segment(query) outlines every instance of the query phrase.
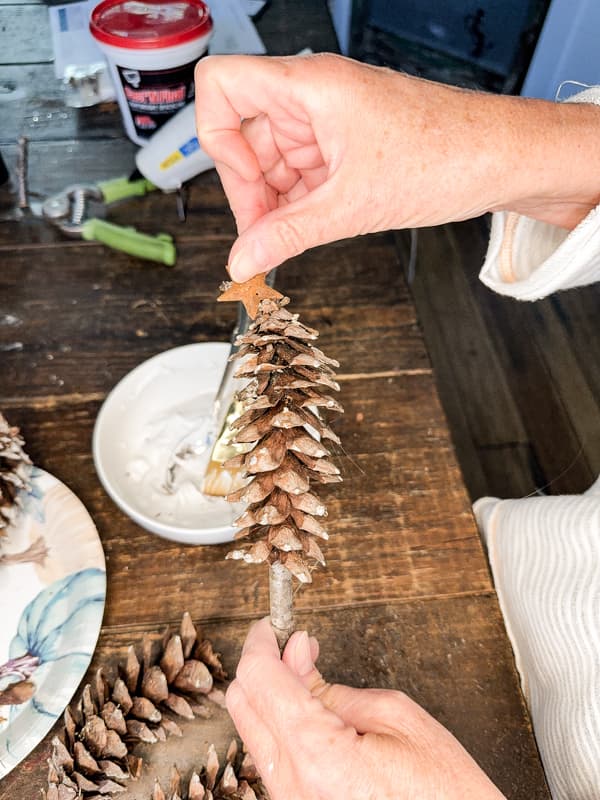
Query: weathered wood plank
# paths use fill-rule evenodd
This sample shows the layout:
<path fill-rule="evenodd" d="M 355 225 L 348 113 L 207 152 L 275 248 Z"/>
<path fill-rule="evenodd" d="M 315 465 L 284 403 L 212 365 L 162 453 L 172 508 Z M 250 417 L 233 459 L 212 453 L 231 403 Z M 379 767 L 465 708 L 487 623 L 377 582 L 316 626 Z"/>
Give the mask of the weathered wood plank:
<path fill-rule="evenodd" d="M 327 679 L 357 686 L 374 686 L 404 690 L 450 729 L 510 800 L 545 800 L 549 798 L 526 714 L 518 690 L 512 659 L 494 597 L 469 598 L 373 606 L 367 609 L 347 609 L 325 613 L 309 612 L 300 614 L 297 622 L 319 638 L 321 646 L 320 668 Z M 231 729 L 220 713 L 211 725 L 200 721 L 186 725 L 186 737 L 168 746 L 159 744 L 144 751 L 149 763 L 142 780 L 122 797 L 146 800 L 154 775 L 166 776 L 174 761 L 184 771 L 201 760 L 208 740 L 216 740 L 220 750 L 226 747 Z M 45 781 L 51 733 L 26 761 L 2 781 L 0 800 L 34 797 Z M 122 658 L 128 645 L 138 641 L 143 631 L 161 629 L 162 623 L 155 622 L 144 626 L 131 622 L 123 627 L 104 627 L 92 667 Z M 205 633 L 222 653 L 226 667 L 233 672 L 248 623 L 234 621 L 202 624 Z M 174 625 L 188 598 L 182 597 L 179 612 L 171 618 Z"/>
<path fill-rule="evenodd" d="M 33 142 L 50 140 L 62 143 L 54 146 L 66 155 L 69 146 L 62 142 L 74 139 L 95 140 L 100 137 L 124 139 L 123 123 L 115 103 L 105 103 L 87 108 L 73 108 L 65 104 L 65 90 L 61 80 L 55 77 L 53 63 L 36 64 L 0 65 L 0 85 L 13 90 L 12 100 L 5 97 L 2 106 L 3 117 L 0 132 L 0 144 L 13 144 L 21 134 Z M 56 177 L 61 177 L 60 171 Z"/>
<path fill-rule="evenodd" d="M 564 402 L 560 389 L 553 381 L 545 357 L 544 351 L 530 334 L 525 332 L 528 342 L 526 347 L 522 344 L 523 332 L 527 331 L 527 320 L 519 307 L 511 308 L 500 298 L 489 299 L 489 307 L 485 310 L 504 332 L 503 340 L 506 347 L 506 358 L 510 360 L 512 369 L 509 374 L 515 397 L 521 406 L 523 418 L 539 464 L 543 466 L 544 489 L 549 494 L 578 493 L 588 488 L 595 476 L 569 411 Z"/>
<path fill-rule="evenodd" d="M 527 319 L 528 327 L 535 339 L 549 371 L 549 378 L 559 389 L 562 400 L 593 475 L 600 475 L 600 408 L 597 395 L 593 391 L 588 382 L 586 372 L 582 368 L 582 364 L 594 360 L 597 368 L 600 349 L 598 338 L 587 341 L 585 350 L 579 353 L 574 349 L 565 329 L 555 312 L 553 303 L 547 299 L 533 304 L 527 308 L 528 314 Z M 596 292 L 597 299 L 600 299 L 600 293 Z"/>
<path fill-rule="evenodd" d="M 0 5 L 0 34 L 3 44 L 2 51 L 0 55 L 0 63 L 7 64 L 27 64 L 45 62 L 52 62 L 53 56 L 48 9 L 45 5 L 32 4 L 28 5 L 16 4 L 12 5 Z"/>
<path fill-rule="evenodd" d="M 10 255 L 10 269 L 0 270 L 0 342 L 6 379 L 2 391 L 5 401 L 11 398 L 104 392 L 140 361 L 163 350 L 192 341 L 228 341 L 234 323 L 235 307 L 215 302 L 233 232 L 230 216 L 210 202 L 225 202 L 212 176 L 205 176 L 205 188 L 195 185 L 188 223 L 188 239 L 179 239 L 179 262 L 175 270 L 147 263 L 93 244 L 66 241 L 64 246 L 42 246 L 30 250 L 22 247 Z M 429 363 L 404 281 L 397 266 L 395 250 L 386 234 L 317 249 L 282 267 L 276 279 L 307 323 L 321 330 L 321 345 L 342 362 L 342 373 L 402 372 L 408 370 L 429 370 Z M 39 219 L 32 222 L 43 238 L 50 229 Z"/>
<path fill-rule="evenodd" d="M 552 366 L 554 359 L 565 357 L 565 346 L 548 340 L 550 328 L 545 333 L 539 309 L 554 302 L 551 298 L 533 304 L 520 302 L 494 294 L 479 282 L 473 279 L 472 289 L 486 322 L 488 334 L 494 345 L 507 379 L 511 393 L 517 403 L 534 456 L 541 469 L 538 480 L 543 480 L 544 491 L 549 494 L 578 493 L 585 490 L 595 478 L 595 470 L 591 467 L 585 441 L 580 438 L 581 427 L 588 425 L 585 419 L 574 420 L 581 412 L 581 404 L 585 403 L 586 415 L 594 405 L 586 391 L 580 402 L 573 393 L 574 386 L 579 385 L 584 392 L 585 381 L 577 371 L 570 377 L 569 369 L 562 369 L 560 383 L 556 382 L 558 366 Z M 479 237 L 479 249 L 485 243 L 486 235 L 481 222 L 474 221 L 457 227 L 457 237 L 467 237 L 472 247 Z M 593 441 L 597 436 L 598 405 L 587 430 Z M 579 356 L 569 356 L 570 366 L 575 367 L 574 357 L 583 360 L 589 356 L 585 348 L 580 345 Z M 591 338 L 591 353 L 598 338 L 597 334 Z M 560 341 L 562 335 L 556 331 L 550 335 Z"/>
<path fill-rule="evenodd" d="M 419 231 L 419 265 L 413 291 L 461 467 L 471 498 L 486 494 L 523 496 L 543 487 L 550 493 L 583 491 L 599 470 L 597 451 L 600 420 L 600 383 L 594 366 L 600 356 L 600 338 L 594 321 L 600 291 L 595 287 L 563 293 L 531 305 L 495 295 L 479 282 L 477 276 L 487 243 L 487 227 L 482 219 L 444 228 Z M 406 235 L 396 237 L 405 261 L 407 252 Z"/>
<path fill-rule="evenodd" d="M 32 201 L 43 199 L 75 183 L 91 183 L 131 174 L 135 167 L 135 153 L 138 148 L 122 135 L 119 139 L 103 138 L 92 143 L 78 138 L 48 142 L 30 141 L 28 149 L 28 190 Z M 27 224 L 27 219 L 16 228 L 11 228 L 6 224 L 0 224 L 0 245 L 13 245 L 18 242 L 33 244 L 41 240 L 36 230 L 40 224 L 38 220 L 32 220 L 33 224 Z M 129 215 L 129 224 L 136 224 L 137 214 L 141 214 L 149 198 L 139 198 L 119 205 L 120 208 L 127 207 Z M 17 145 L 7 145 L 1 149 L 9 170 L 14 171 L 17 155 Z M 60 241 L 61 237 L 57 234 L 41 241 Z M 172 219 L 176 219 L 174 198 L 168 204 L 173 211 Z M 54 131 L 53 118 L 48 121 Z M 30 135 L 30 131 L 23 129 L 23 133 Z"/>
<path fill-rule="evenodd" d="M 597 366 L 600 361 L 600 330 L 598 324 L 598 310 L 600 306 L 600 282 L 590 286 L 557 294 L 548 299 L 548 303 L 552 308 L 565 336 L 567 336 L 582 372 L 595 397 L 600 399 L 600 371 Z"/>
<path fill-rule="evenodd" d="M 600 357 L 600 335 L 597 324 L 598 309 L 600 305 L 600 287 L 598 285 L 575 290 L 528 306 L 529 326 L 547 365 L 551 381 L 557 386 L 593 475 L 600 475 L 600 382 L 598 378 Z M 570 311 L 566 314 L 559 312 L 562 302 Z M 582 330 L 573 335 L 580 326 Z M 585 295 L 585 306 L 581 302 Z"/>
<path fill-rule="evenodd" d="M 457 396 L 455 402 L 460 406 L 469 408 L 468 423 L 474 443 L 479 446 L 500 444 L 506 441 L 522 441 L 526 440 L 524 428 L 497 356 L 488 336 L 481 311 L 470 290 L 467 275 L 473 267 L 477 268 L 483 260 L 482 238 L 473 239 L 469 231 L 456 226 L 448 225 L 419 231 L 416 276 L 411 288 L 418 306 L 429 351 L 443 391 L 454 391 Z M 458 373 L 462 374 L 460 384 L 451 377 Z M 401 237 L 405 243 L 408 237 L 405 231 Z"/>
<path fill-rule="evenodd" d="M 501 498 L 517 498 L 535 494 L 545 486 L 545 479 L 541 466 L 537 461 L 535 451 L 530 443 L 507 443 L 502 445 L 478 447 L 476 451 L 482 490 L 476 497 L 492 494 Z"/>
<path fill-rule="evenodd" d="M 496 473 L 487 474 L 481 467 L 480 451 L 504 446 L 508 443 L 526 444 L 527 439 L 519 413 L 506 382 L 504 372 L 492 345 L 483 319 L 470 287 L 464 262 L 479 264 L 483 256 L 481 237 L 470 242 L 468 234 L 458 241 L 453 226 L 418 231 L 417 267 L 415 279 L 411 287 L 436 377 L 441 401 L 449 420 L 453 441 L 469 494 L 473 499 L 489 493 L 491 485 L 494 492 L 509 485 L 517 487 L 517 495 L 526 493 L 534 488 L 530 474 L 511 471 L 512 482 L 499 484 L 489 481 Z M 408 265 L 409 245 L 408 232 L 398 232 L 396 241 L 405 264 Z"/>
<path fill-rule="evenodd" d="M 346 480 L 323 494 L 329 508 L 328 529 L 332 537 L 327 546 L 328 573 L 317 575 L 313 589 L 298 594 L 298 607 L 330 607 L 419 597 L 489 591 L 491 586 L 476 530 L 442 417 L 431 376 L 416 375 L 391 379 L 352 380 L 344 383 L 341 398 L 346 410 L 336 427 L 346 452 L 338 458 Z M 98 526 L 108 560 L 109 600 L 105 617 L 107 624 L 125 624 L 132 619 L 142 621 L 176 613 L 183 586 L 202 585 L 202 592 L 191 592 L 190 611 L 197 616 L 221 617 L 260 613 L 267 608 L 267 573 L 263 568 L 247 567 L 223 561 L 229 546 L 186 547 L 146 533 L 117 510 L 99 485 L 92 462 L 90 443 L 98 402 L 74 403 L 65 406 L 10 408 L 10 421 L 21 426 L 34 460 L 68 484 L 85 503 Z M 136 581 L 136 593 L 129 591 L 133 573 Z M 155 591 L 160 573 L 160 592 Z M 138 597 L 146 598 L 141 609 Z"/>

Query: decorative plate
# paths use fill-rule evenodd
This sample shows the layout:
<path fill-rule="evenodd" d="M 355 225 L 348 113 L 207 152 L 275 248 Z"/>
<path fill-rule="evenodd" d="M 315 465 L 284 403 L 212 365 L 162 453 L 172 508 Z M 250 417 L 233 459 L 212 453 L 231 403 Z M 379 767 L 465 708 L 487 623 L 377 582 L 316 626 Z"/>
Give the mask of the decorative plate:
<path fill-rule="evenodd" d="M 23 498 L 23 508 L 16 522 L 0 542 L 0 779 L 4 776 L 36 746 L 53 725 L 71 699 L 90 662 L 101 626 L 106 592 L 106 579 L 104 555 L 94 523 L 80 500 L 63 484 L 47 472 L 34 467 L 31 477 L 32 490 Z"/>

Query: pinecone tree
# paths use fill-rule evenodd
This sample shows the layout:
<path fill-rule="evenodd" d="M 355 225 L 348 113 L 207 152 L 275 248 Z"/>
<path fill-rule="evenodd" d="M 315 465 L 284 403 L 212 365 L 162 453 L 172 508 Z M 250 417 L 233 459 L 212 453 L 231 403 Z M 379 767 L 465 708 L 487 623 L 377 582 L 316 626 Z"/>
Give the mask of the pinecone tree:
<path fill-rule="evenodd" d="M 171 735 L 182 736 L 182 730 L 172 716 L 188 719 L 211 716 L 211 706 L 203 701 L 206 697 L 220 699 L 219 690 L 214 688 L 214 680 L 221 681 L 226 678 L 219 656 L 214 652 L 210 641 L 202 638 L 186 611 L 182 619 L 179 634 L 147 635 L 143 638 L 140 657 L 133 646 L 129 648 L 126 660 L 118 665 L 116 678 L 110 680 L 99 669 L 92 683 L 85 686 L 78 702 L 64 711 L 64 738 L 54 737 L 49 765 L 47 800 L 73 800 L 80 797 L 92 800 L 122 792 L 128 779 L 139 775 L 142 761 L 130 753 L 137 742 L 156 743 Z"/>
<path fill-rule="evenodd" d="M 233 422 L 236 444 L 253 444 L 249 451 L 236 455 L 224 464 L 225 469 L 242 471 L 251 478 L 243 488 L 227 496 L 229 501 L 248 503 L 248 509 L 234 522 L 240 529 L 235 538 L 244 542 L 226 556 L 250 563 L 268 563 L 270 567 L 271 621 L 282 647 L 293 629 L 291 574 L 304 584 L 312 581 L 311 572 L 317 564 L 325 565 L 325 560 L 318 541 L 327 539 L 328 535 L 321 521 L 327 514 L 325 505 L 311 489 L 315 485 L 342 481 L 340 471 L 329 458 L 328 443 L 339 444 L 339 439 L 323 419 L 322 412 L 343 412 L 342 406 L 329 393 L 339 389 L 333 368 L 340 365 L 313 345 L 319 333 L 301 323 L 297 315 L 287 311 L 288 298 L 264 285 L 264 275 L 244 284 L 227 283 L 220 300 L 242 300 L 254 321 L 246 334 L 238 338 L 239 349 L 232 358 L 244 360 L 235 375 L 250 381 L 239 394 L 245 412 Z"/>
<path fill-rule="evenodd" d="M 15 521 L 21 506 L 20 491 L 30 489 L 29 477 L 31 468 L 31 460 L 24 450 L 24 440 L 20 435 L 19 428 L 10 425 L 0 411 L 0 536 L 6 534 L 7 527 Z"/>
<path fill-rule="evenodd" d="M 249 754 L 241 752 L 236 740 L 233 740 L 228 749 L 223 767 L 220 763 L 214 745 L 210 745 L 207 755 L 206 766 L 199 772 L 193 773 L 185 791 L 182 788 L 182 781 L 178 770 L 174 767 L 171 772 L 168 792 L 164 791 L 159 781 L 156 781 L 151 800 L 268 800 L 268 797 Z"/>

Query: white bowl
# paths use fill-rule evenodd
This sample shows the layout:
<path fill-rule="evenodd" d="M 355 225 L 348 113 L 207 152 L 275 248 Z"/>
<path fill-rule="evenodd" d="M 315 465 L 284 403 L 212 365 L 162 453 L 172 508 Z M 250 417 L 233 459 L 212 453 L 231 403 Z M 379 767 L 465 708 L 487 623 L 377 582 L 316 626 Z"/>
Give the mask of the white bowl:
<path fill-rule="evenodd" d="M 197 343 L 171 349 L 145 361 L 124 377 L 108 395 L 99 412 L 93 434 L 93 458 L 98 475 L 106 491 L 117 505 L 140 526 L 165 538 L 189 544 L 214 544 L 232 541 L 236 529 L 232 522 L 240 514 L 240 505 L 231 504 L 223 498 L 206 498 L 190 481 L 184 481 L 181 490 L 173 495 L 166 493 L 163 488 L 169 456 L 184 435 L 197 429 L 203 416 L 205 434 L 213 403 L 231 346 L 227 343 Z"/>

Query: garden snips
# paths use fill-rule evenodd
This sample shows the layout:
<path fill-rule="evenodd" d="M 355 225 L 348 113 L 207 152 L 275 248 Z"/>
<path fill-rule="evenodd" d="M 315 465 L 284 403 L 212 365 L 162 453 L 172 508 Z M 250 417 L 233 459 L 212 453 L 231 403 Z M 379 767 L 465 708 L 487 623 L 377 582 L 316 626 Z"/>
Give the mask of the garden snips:
<path fill-rule="evenodd" d="M 155 188 L 150 182 L 144 179 L 130 181 L 124 177 L 94 184 L 75 184 L 48 198 L 41 204 L 41 216 L 60 230 L 68 237 L 100 242 L 110 247 L 140 258 L 158 262 L 172 267 L 175 263 L 176 250 L 171 236 L 162 232 L 154 236 L 142 233 L 131 227 L 125 227 L 108 222 L 103 219 L 106 205 L 127 198 L 144 195 Z"/>

